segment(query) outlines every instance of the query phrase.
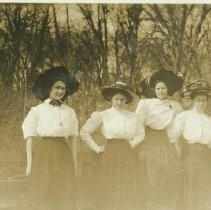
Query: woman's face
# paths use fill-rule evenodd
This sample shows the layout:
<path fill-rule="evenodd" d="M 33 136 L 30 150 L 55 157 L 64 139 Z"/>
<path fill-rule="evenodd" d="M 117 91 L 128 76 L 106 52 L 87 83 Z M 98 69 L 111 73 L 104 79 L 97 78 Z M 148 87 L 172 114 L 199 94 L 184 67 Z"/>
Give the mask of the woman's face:
<path fill-rule="evenodd" d="M 122 94 L 118 93 L 118 94 L 113 95 L 112 100 L 111 98 L 112 105 L 114 108 L 119 109 L 124 109 L 126 102 L 126 97 Z"/>
<path fill-rule="evenodd" d="M 56 81 L 58 82 L 55 82 L 51 89 L 49 97 L 51 99 L 55 99 L 60 100 L 64 97 L 66 89 L 65 84 L 65 83 L 61 81 Z"/>
<path fill-rule="evenodd" d="M 155 93 L 157 97 L 158 98 L 162 100 L 167 98 L 168 94 L 168 89 L 165 83 L 163 82 L 158 82 L 155 87 Z"/>
<path fill-rule="evenodd" d="M 197 95 L 193 100 L 193 104 L 194 108 L 198 110 L 199 111 L 203 111 L 205 110 L 207 106 L 207 100 L 208 102 L 207 97 L 206 95 Z"/>

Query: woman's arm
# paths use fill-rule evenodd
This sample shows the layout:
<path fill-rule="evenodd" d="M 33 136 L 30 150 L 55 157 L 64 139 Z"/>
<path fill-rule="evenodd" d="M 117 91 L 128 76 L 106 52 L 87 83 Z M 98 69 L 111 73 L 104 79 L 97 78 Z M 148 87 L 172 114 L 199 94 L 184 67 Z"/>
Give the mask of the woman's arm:
<path fill-rule="evenodd" d="M 32 161 L 33 157 L 32 159 L 33 151 L 33 141 L 32 137 L 28 137 L 30 138 L 27 138 L 26 143 L 26 147 L 27 159 L 26 174 L 28 177 L 31 172 L 32 166 Z"/>
<path fill-rule="evenodd" d="M 170 144 L 174 147 L 173 148 L 176 152 L 179 157 L 181 157 L 182 153 L 182 151 L 180 145 L 179 146 L 178 142 L 174 142 Z"/>
<path fill-rule="evenodd" d="M 77 177 L 77 138 L 75 136 L 71 136 L 73 137 L 70 137 L 71 141 L 71 147 L 72 153 L 74 164 L 75 173 L 76 179 Z"/>
<path fill-rule="evenodd" d="M 38 117 L 35 106 L 34 108 L 33 106 L 28 114 L 24 120 L 23 124 L 22 125 L 23 132 L 24 138 L 26 141 L 26 148 L 27 158 L 26 175 L 28 176 L 31 172 L 32 167 L 33 145 L 33 137 L 34 137 L 38 136 L 37 131 L 37 127 Z"/>
<path fill-rule="evenodd" d="M 181 135 L 182 135 L 184 128 L 184 113 L 179 113 L 181 114 L 177 114 L 177 115 L 170 126 L 167 130 L 167 134 L 171 144 L 178 155 L 181 156 L 181 149 L 178 142 Z"/>
<path fill-rule="evenodd" d="M 39 113 L 37 109 L 35 108 L 37 107 L 32 107 L 31 109 L 24 120 L 23 124 L 22 125 L 23 132 L 24 138 L 25 139 L 27 139 L 31 137 L 35 137 L 38 136 L 37 130 L 38 118 Z"/>
<path fill-rule="evenodd" d="M 132 148 L 134 148 L 144 140 L 145 136 L 145 130 L 143 125 L 143 121 L 142 123 L 138 117 L 137 116 L 136 131 L 134 138 L 130 141 L 129 142 Z"/>
<path fill-rule="evenodd" d="M 138 117 L 140 122 L 143 124 L 145 123 L 145 119 L 148 112 L 148 109 L 146 103 L 146 99 L 141 99 L 138 104 L 136 109 L 135 112 L 136 113 Z"/>
<path fill-rule="evenodd" d="M 104 150 L 104 146 L 99 146 L 94 140 L 91 135 L 92 133 L 102 125 L 102 120 L 101 116 L 99 112 L 96 112 L 91 115 L 91 116 L 86 122 L 82 128 L 80 132 L 82 139 L 89 147 L 89 148 L 93 150 L 97 153 L 103 152 Z"/>

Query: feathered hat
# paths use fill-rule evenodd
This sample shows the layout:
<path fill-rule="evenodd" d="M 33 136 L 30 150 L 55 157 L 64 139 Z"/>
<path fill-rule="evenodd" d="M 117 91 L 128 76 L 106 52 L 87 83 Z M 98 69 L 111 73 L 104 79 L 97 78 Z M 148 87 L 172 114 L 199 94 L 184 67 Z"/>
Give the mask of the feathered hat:
<path fill-rule="evenodd" d="M 202 79 L 200 80 L 199 80 L 192 82 L 188 82 L 185 87 L 182 93 L 182 97 L 189 97 L 193 98 L 197 95 L 206 94 L 204 95 L 211 96 L 211 90 L 210 86 L 208 82 Z"/>

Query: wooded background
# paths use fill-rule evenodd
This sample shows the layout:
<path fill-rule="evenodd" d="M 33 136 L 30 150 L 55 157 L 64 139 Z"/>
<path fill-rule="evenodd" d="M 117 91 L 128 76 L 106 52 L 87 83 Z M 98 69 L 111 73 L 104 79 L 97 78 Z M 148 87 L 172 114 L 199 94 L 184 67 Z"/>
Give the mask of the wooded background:
<path fill-rule="evenodd" d="M 165 68 L 177 72 L 182 72 L 187 81 L 204 78 L 211 81 L 211 30 L 211 5 L 185 5 L 121 4 L 0 4 L 0 96 L 1 100 L 0 107 L 0 150 L 15 150 L 24 149 L 24 144 L 21 127 L 24 118 L 30 108 L 38 103 L 31 93 L 31 87 L 36 76 L 48 68 L 57 65 L 64 65 L 75 74 L 80 76 L 80 90 L 67 100 L 76 111 L 81 126 L 93 110 L 103 108 L 102 99 L 99 94 L 98 87 L 111 84 L 118 80 L 128 83 L 137 94 L 139 82 L 152 72 L 160 68 Z"/>

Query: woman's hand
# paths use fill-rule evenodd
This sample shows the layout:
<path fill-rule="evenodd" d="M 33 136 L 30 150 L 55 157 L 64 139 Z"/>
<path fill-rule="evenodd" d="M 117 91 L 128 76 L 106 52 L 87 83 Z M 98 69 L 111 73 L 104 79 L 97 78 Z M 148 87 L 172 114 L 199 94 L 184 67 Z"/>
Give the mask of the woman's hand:
<path fill-rule="evenodd" d="M 135 142 L 133 138 L 132 140 L 128 140 L 129 143 L 132 149 L 133 149 L 137 146 L 137 142 L 136 141 Z"/>
<path fill-rule="evenodd" d="M 32 165 L 31 164 L 27 164 L 26 169 L 26 176 L 29 176 L 31 172 Z"/>
<path fill-rule="evenodd" d="M 78 177 L 78 168 L 76 164 L 74 164 L 75 174 L 75 179 L 79 178 Z"/>
<path fill-rule="evenodd" d="M 75 173 L 75 177 L 77 180 L 78 176 L 78 163 L 77 165 L 78 161 L 78 154 L 77 141 L 77 137 L 73 136 L 70 136 L 70 137 L 66 139 L 69 146 L 71 148 L 74 165 Z"/>
<path fill-rule="evenodd" d="M 31 172 L 32 164 L 32 153 L 33 147 L 32 142 L 33 140 L 30 136 L 27 140 L 26 145 L 27 159 L 26 174 L 28 177 Z"/>
<path fill-rule="evenodd" d="M 129 141 L 131 147 L 133 150 L 136 146 L 135 142 L 133 141 Z"/>
<path fill-rule="evenodd" d="M 100 148 L 98 153 L 104 152 L 105 148 L 105 146 L 99 146 L 99 148 Z"/>
<path fill-rule="evenodd" d="M 172 143 L 173 148 L 176 153 L 180 158 L 182 154 L 182 151 L 180 147 L 177 142 L 173 142 L 175 143 Z"/>

